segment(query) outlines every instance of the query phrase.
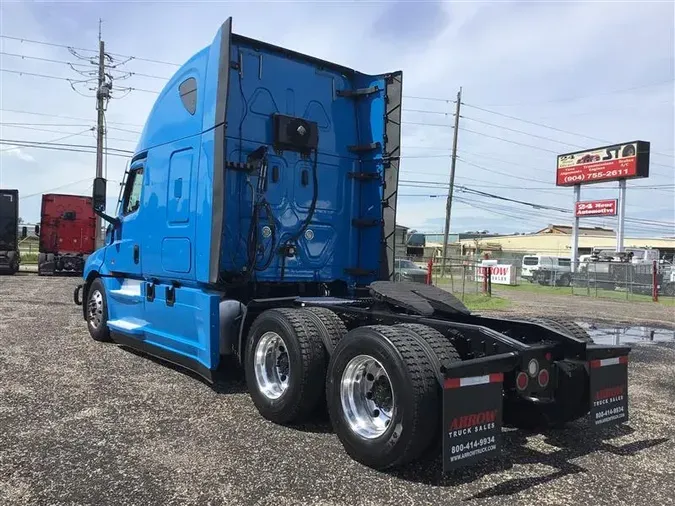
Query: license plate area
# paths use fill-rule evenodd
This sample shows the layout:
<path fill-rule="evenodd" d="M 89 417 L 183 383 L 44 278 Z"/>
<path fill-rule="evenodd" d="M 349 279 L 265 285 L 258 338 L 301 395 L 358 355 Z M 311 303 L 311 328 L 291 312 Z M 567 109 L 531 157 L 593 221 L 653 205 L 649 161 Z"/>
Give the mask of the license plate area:
<path fill-rule="evenodd" d="M 590 423 L 593 428 L 602 428 L 628 422 L 628 356 L 621 356 L 607 359 L 589 361 L 590 391 Z"/>
<path fill-rule="evenodd" d="M 468 466 L 499 454 L 502 443 L 501 439 L 503 400 L 503 373 L 493 373 L 488 375 L 446 379 L 444 383 L 443 398 L 443 471 L 447 472 L 462 467 Z"/>

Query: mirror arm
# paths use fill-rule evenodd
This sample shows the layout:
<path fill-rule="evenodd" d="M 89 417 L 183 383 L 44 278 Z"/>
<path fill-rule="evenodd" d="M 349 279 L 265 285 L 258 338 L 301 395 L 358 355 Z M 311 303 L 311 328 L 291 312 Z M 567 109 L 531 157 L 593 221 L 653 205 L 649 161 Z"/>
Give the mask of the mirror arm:
<path fill-rule="evenodd" d="M 110 216 L 103 212 L 95 209 L 95 213 L 106 221 L 110 223 L 115 227 L 119 226 L 120 222 L 120 220 L 116 217 L 114 217 Z"/>

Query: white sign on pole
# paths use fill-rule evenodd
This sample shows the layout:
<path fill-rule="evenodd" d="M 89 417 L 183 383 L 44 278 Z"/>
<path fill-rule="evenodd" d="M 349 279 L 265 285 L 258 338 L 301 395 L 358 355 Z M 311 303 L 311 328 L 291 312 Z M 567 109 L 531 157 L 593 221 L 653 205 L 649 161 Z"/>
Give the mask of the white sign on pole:
<path fill-rule="evenodd" d="M 516 268 L 511 264 L 500 265 L 494 264 L 488 264 L 484 266 L 485 262 L 482 265 L 477 267 L 476 278 L 476 282 L 483 282 L 487 268 L 491 267 L 491 274 L 490 279 L 493 284 L 510 285 L 516 285 Z"/>

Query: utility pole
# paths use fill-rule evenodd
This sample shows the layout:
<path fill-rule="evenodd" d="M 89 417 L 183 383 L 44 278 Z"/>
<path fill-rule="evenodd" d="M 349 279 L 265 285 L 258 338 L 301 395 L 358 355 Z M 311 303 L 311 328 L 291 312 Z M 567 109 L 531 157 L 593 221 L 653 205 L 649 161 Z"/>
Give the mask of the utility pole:
<path fill-rule="evenodd" d="M 462 88 L 460 88 L 457 94 L 455 117 L 453 133 L 453 143 L 451 165 L 450 171 L 449 190 L 446 203 L 446 212 L 442 258 L 441 271 L 441 277 L 445 276 L 445 271 L 447 252 L 449 229 L 450 225 L 452 201 L 454 186 L 454 182 L 456 162 L 459 123 L 461 103 Z"/>
<path fill-rule="evenodd" d="M 105 68 L 105 55 L 104 42 L 101 37 L 101 20 L 99 20 L 99 47 L 98 70 L 98 84 L 96 92 L 97 126 L 96 161 L 96 177 L 103 177 L 103 148 L 105 131 L 104 128 L 104 120 L 105 102 L 110 96 L 110 87 L 106 81 Z M 100 248 L 103 244 L 102 219 L 97 214 L 96 219 L 96 249 Z"/>

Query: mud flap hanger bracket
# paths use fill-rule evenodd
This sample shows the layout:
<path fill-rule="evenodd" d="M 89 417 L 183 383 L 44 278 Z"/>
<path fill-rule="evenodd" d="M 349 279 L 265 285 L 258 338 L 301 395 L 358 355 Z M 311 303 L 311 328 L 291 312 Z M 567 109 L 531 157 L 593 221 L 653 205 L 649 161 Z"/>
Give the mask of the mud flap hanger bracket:
<path fill-rule="evenodd" d="M 503 373 L 508 372 L 516 368 L 521 359 L 521 353 L 513 351 L 505 353 L 463 361 L 441 366 L 441 371 L 444 375 L 446 379 L 455 378 L 479 376 L 494 373 Z"/>

